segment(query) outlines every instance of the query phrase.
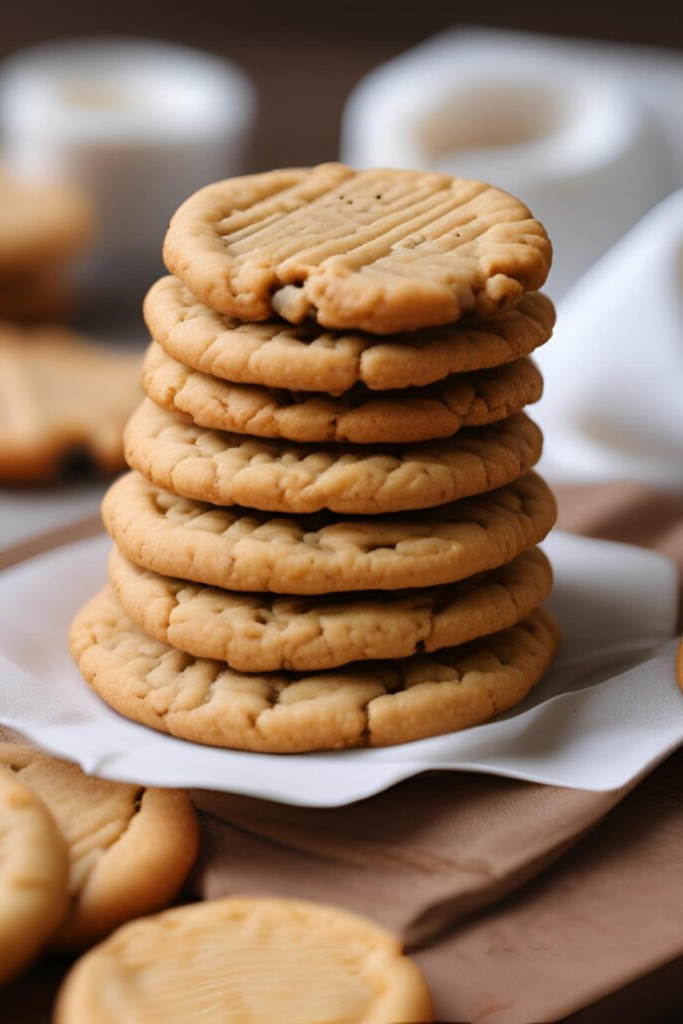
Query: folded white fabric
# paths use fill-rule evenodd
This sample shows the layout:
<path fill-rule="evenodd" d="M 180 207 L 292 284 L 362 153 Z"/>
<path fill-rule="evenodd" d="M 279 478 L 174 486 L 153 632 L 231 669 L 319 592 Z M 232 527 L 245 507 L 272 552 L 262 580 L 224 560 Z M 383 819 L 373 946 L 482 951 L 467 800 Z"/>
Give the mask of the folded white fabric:
<path fill-rule="evenodd" d="M 552 480 L 577 482 L 631 480 L 670 490 L 683 490 L 683 189 L 653 210 L 586 274 L 558 310 L 558 324 L 552 343 L 537 355 L 546 380 L 545 395 L 533 414 L 547 434 L 542 468 Z"/>
<path fill-rule="evenodd" d="M 593 44 L 506 32 L 460 30 L 435 37 L 369 74 L 352 93 L 345 111 L 341 156 L 354 166 L 390 165 L 424 168 L 490 181 L 522 197 L 547 227 L 557 252 L 548 290 L 560 299 L 584 271 L 664 196 L 683 185 L 683 146 L 675 97 L 683 94 L 683 59 L 636 48 Z"/>

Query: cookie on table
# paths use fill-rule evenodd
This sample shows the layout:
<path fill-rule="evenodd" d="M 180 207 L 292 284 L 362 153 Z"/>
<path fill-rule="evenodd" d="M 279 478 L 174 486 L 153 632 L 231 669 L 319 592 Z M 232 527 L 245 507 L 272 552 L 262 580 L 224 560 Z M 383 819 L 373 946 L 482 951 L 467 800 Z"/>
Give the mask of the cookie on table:
<path fill-rule="evenodd" d="M 370 518 L 344 517 L 336 513 L 323 512 L 294 519 L 252 509 L 219 507 L 178 496 L 156 487 L 134 472 L 116 481 L 105 497 L 102 508 L 105 526 L 119 548 L 133 562 L 158 573 L 232 590 L 301 594 L 319 594 L 376 589 L 390 590 L 450 583 L 503 565 L 531 546 L 541 542 L 555 522 L 557 512 L 554 497 L 545 482 L 533 472 L 506 487 L 431 510 Z"/>
<path fill-rule="evenodd" d="M 426 386 L 454 374 L 491 368 L 527 356 L 551 338 L 556 313 L 549 298 L 537 293 L 526 295 L 516 308 L 504 311 L 490 321 L 465 320 L 453 325 L 384 338 L 358 332 L 341 333 L 325 330 L 312 322 L 295 327 L 281 320 L 247 324 L 219 313 L 199 301 L 178 279 L 171 276 L 160 279 L 150 290 L 144 302 L 145 319 L 153 339 L 172 357 L 195 370 L 235 383 L 254 384 L 297 391 L 314 391 L 340 395 L 359 383 L 378 391 Z"/>
<path fill-rule="evenodd" d="M 27 183 L 0 175 L 0 276 L 30 274 L 65 261 L 83 250 L 93 236 L 94 220 L 92 204 L 83 194 L 68 187 Z"/>
<path fill-rule="evenodd" d="M 0 984 L 5 983 L 28 964 L 48 941 L 60 924 L 68 910 L 68 860 L 66 847 L 55 822 L 38 796 L 11 772 L 0 766 Z"/>
<path fill-rule="evenodd" d="M 234 384 L 192 369 L 174 359 L 155 344 L 149 349 L 144 363 L 142 381 L 144 392 L 161 408 L 189 415 L 195 423 L 204 427 L 268 438 L 279 438 L 306 443 L 326 442 L 364 444 L 415 443 L 454 436 L 462 427 L 478 427 L 500 421 L 540 399 L 543 387 L 541 374 L 531 360 L 525 358 L 498 367 L 450 377 L 429 387 L 377 393 L 360 384 L 341 396 L 273 389 L 257 385 Z"/>
<path fill-rule="evenodd" d="M 231 898 L 182 907 L 127 925 L 76 963 L 58 996 L 55 1024 L 118 1024 L 122 1021 L 163 1021 L 167 1024 L 187 1024 L 190 1020 L 245 1021 L 254 1024 L 300 1024 L 304 1022 L 358 1024 L 398 1021 L 408 1024 L 423 1024 L 434 1019 L 429 989 L 418 967 L 404 956 L 398 939 L 369 920 L 328 905 L 275 898 Z"/>
<path fill-rule="evenodd" d="M 45 803 L 65 839 L 69 857 L 69 910 L 51 944 L 63 949 L 78 949 L 95 943 L 127 920 L 165 908 L 175 899 L 195 859 L 200 839 L 196 812 L 186 792 L 151 788 L 88 777 L 78 766 L 43 755 L 25 746 L 0 742 L 0 765 L 5 765 Z"/>
<path fill-rule="evenodd" d="M 514 626 L 546 600 L 552 587 L 552 569 L 539 548 L 528 549 L 507 565 L 449 586 L 386 593 L 378 592 L 310 598 L 232 592 L 161 575 L 138 567 L 113 547 L 109 562 L 109 577 L 124 613 L 148 635 L 197 657 L 226 661 L 232 668 L 246 672 L 329 670 L 354 661 L 408 658 L 417 653 L 429 653 L 460 644 Z"/>
<path fill-rule="evenodd" d="M 383 449 L 337 445 L 307 447 L 280 440 L 267 440 L 205 429 L 145 401 L 126 426 L 124 444 L 127 463 L 156 485 L 182 496 L 226 506 L 238 504 L 257 509 L 304 515 L 326 509 L 354 515 L 369 515 L 432 507 L 500 487 L 519 478 L 535 465 L 542 452 L 542 432 L 523 412 L 487 427 L 459 432 L 454 438 L 413 448 Z"/>
<path fill-rule="evenodd" d="M 311 317 L 324 327 L 386 334 L 455 322 L 468 313 L 485 318 L 518 303 L 526 292 L 537 291 L 547 279 L 553 252 L 544 228 L 518 199 L 489 185 L 437 173 L 388 169 L 357 171 L 336 162 L 310 168 L 294 168 L 235 178 L 209 185 L 190 197 L 173 216 L 164 246 L 165 264 L 199 300 L 220 312 L 247 321 L 264 321 L 276 314 L 295 325 Z"/>
<path fill-rule="evenodd" d="M 124 425 L 140 399 L 139 375 L 141 362 L 137 356 L 123 355 L 86 341 L 73 333 L 54 328 L 22 329 L 0 325 L 0 483 L 47 483 L 85 470 L 109 476 L 124 468 L 122 436 Z"/>
<path fill-rule="evenodd" d="M 111 707 L 132 720 L 173 736 L 204 744 L 265 753 L 298 753 L 366 746 L 381 747 L 436 736 L 477 725 L 520 703 L 547 670 L 559 642 L 559 630 L 549 614 L 540 608 L 512 627 L 462 645 L 395 661 L 366 661 L 325 672 L 246 674 L 230 668 L 225 662 L 196 658 L 148 636 L 126 616 L 109 587 L 92 599 L 73 621 L 70 636 L 71 651 L 87 684 Z"/>

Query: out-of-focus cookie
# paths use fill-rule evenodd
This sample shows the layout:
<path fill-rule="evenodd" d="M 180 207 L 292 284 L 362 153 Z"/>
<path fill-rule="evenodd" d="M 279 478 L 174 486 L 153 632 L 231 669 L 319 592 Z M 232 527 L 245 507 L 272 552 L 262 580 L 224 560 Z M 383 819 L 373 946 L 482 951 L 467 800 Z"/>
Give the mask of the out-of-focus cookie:
<path fill-rule="evenodd" d="M 466 642 L 515 625 L 548 598 L 552 584 L 552 569 L 538 547 L 522 553 L 513 562 L 484 574 L 448 586 L 387 593 L 379 592 L 311 598 L 233 592 L 165 577 L 135 565 L 113 547 L 109 563 L 110 579 L 124 613 L 150 636 L 197 657 L 226 661 L 235 670 L 249 672 L 328 670 L 354 661 L 408 658 L 417 653 L 429 653 Z"/>
<path fill-rule="evenodd" d="M 50 938 L 66 914 L 68 906 L 68 860 L 66 847 L 55 822 L 38 796 L 8 770 L 0 767 L 0 984 L 5 983 L 30 962 Z"/>
<path fill-rule="evenodd" d="M 553 252 L 544 229 L 519 200 L 489 185 L 436 173 L 387 169 L 358 171 L 334 162 L 311 168 L 288 169 L 226 180 L 207 186 L 188 199 L 173 216 L 164 246 L 165 265 L 204 303 L 223 313 L 248 321 L 264 321 L 276 314 L 295 324 L 311 317 L 325 327 L 386 334 L 455 322 L 468 313 L 485 318 L 518 303 L 526 292 L 539 290 L 549 271 Z"/>
<path fill-rule="evenodd" d="M 433 507 L 500 487 L 516 480 L 535 465 L 542 452 L 542 431 L 522 413 L 487 427 L 459 432 L 454 438 L 411 448 L 383 449 L 337 445 L 307 447 L 280 440 L 267 440 L 205 429 L 144 401 L 127 425 L 124 436 L 126 462 L 157 486 L 190 498 L 226 506 L 238 504 L 257 509 L 304 515 L 326 509 L 353 515 L 370 515 Z"/>
<path fill-rule="evenodd" d="M 144 365 L 142 379 L 144 391 L 159 407 L 189 415 L 199 426 L 268 438 L 280 438 L 305 443 L 327 442 L 365 444 L 415 443 L 454 436 L 462 427 L 479 427 L 502 420 L 540 399 L 543 385 L 541 374 L 528 358 L 491 369 L 453 376 L 428 387 L 379 394 L 360 384 L 341 396 L 271 389 L 256 385 L 233 384 L 192 369 L 174 359 L 155 344 L 149 348 Z"/>
<path fill-rule="evenodd" d="M 421 971 L 403 955 L 399 941 L 374 923 L 346 911 L 322 904 L 271 898 L 234 898 L 179 908 L 126 926 L 78 962 L 66 980 L 58 999 L 55 1024 L 119 1024 L 131 1021 L 162 1021 L 166 1024 L 186 1024 L 190 1021 L 261 1024 L 339 1024 L 385 1024 L 400 1021 L 406 1024 L 421 1024 L 433 1020 L 431 997 Z"/>
<path fill-rule="evenodd" d="M 58 321 L 66 319 L 73 311 L 75 304 L 75 297 L 73 289 L 62 273 L 53 271 L 48 271 L 12 279 L 0 278 L 0 320 L 11 320 L 23 322 Z"/>
<path fill-rule="evenodd" d="M 422 387 L 456 374 L 491 368 L 529 355 L 551 337 L 556 315 L 551 300 L 539 293 L 526 295 L 517 306 L 488 321 L 466 320 L 454 325 L 392 336 L 388 339 L 358 332 L 332 332 L 311 322 L 295 327 L 279 319 L 261 323 L 246 323 L 222 315 L 199 301 L 176 277 L 164 277 L 152 287 L 144 302 L 145 320 L 152 336 L 169 355 L 198 371 L 236 383 L 262 385 L 266 387 L 341 394 L 359 383 L 374 391 Z"/>
<path fill-rule="evenodd" d="M 92 204 L 83 194 L 66 187 L 25 183 L 2 175 L 0 179 L 0 275 L 18 276 L 31 273 L 63 262 L 82 250 L 92 238 L 94 222 Z"/>
<path fill-rule="evenodd" d="M 87 342 L 70 332 L 49 328 L 22 330 L 5 325 L 0 328 L 0 483 L 29 483 L 50 482 L 75 472 L 88 471 L 110 475 L 124 468 L 122 429 L 140 399 L 139 375 L 141 362 L 137 356 L 123 355 Z"/>
<path fill-rule="evenodd" d="M 128 920 L 165 908 L 174 900 L 197 855 L 199 840 L 197 814 L 186 792 L 111 782 L 85 775 L 78 766 L 57 760 L 16 744 L 0 743 L 0 765 L 6 766 L 45 803 L 60 830 L 68 847 L 70 870 L 69 884 L 70 908 L 52 943 L 60 948 L 76 949 L 91 945 Z"/>
<path fill-rule="evenodd" d="M 156 487 L 134 472 L 116 481 L 105 497 L 102 509 L 105 526 L 117 545 L 135 564 L 159 573 L 232 590 L 294 594 L 318 594 L 375 589 L 392 590 L 450 583 L 505 564 L 545 537 L 556 520 L 556 505 L 549 487 L 534 472 L 499 490 L 430 510 L 369 518 L 346 517 L 326 512 L 294 518 L 239 507 L 223 508 L 180 497 Z"/>
<path fill-rule="evenodd" d="M 86 681 L 111 707 L 132 720 L 174 736 L 209 745 L 271 753 L 297 753 L 365 746 L 388 746 L 460 730 L 488 720 L 520 702 L 545 673 L 559 643 L 559 631 L 553 619 L 543 610 L 534 611 L 517 625 L 463 645 L 396 661 L 360 662 L 327 672 L 246 674 L 235 671 L 224 662 L 196 658 L 149 637 L 126 616 L 109 587 L 92 599 L 73 621 L 70 636 L 71 651 Z"/>

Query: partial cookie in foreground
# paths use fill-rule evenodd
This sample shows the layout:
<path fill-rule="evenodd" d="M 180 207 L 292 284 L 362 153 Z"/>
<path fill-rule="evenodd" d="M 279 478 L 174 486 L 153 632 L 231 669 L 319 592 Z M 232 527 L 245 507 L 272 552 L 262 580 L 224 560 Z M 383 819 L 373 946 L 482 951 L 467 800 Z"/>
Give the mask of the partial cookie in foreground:
<path fill-rule="evenodd" d="M 261 323 L 247 323 L 222 315 L 199 301 L 176 277 L 164 277 L 153 286 L 144 301 L 145 320 L 154 340 L 172 357 L 195 370 L 232 382 L 301 391 L 314 391 L 340 395 L 359 383 L 374 391 L 423 387 L 452 375 L 495 367 L 527 356 L 550 339 L 556 318 L 553 304 L 546 296 L 536 293 L 526 295 L 515 309 L 505 310 L 490 321 L 465 320 L 456 324 L 384 338 L 360 332 L 332 332 L 311 322 L 295 327 L 279 319 Z"/>
<path fill-rule="evenodd" d="M 68 861 L 66 848 L 57 826 L 41 800 L 8 770 L 0 767 L 0 984 L 5 983 L 33 959 L 59 926 L 68 909 Z"/>
<path fill-rule="evenodd" d="M 196 812 L 186 792 L 111 782 L 86 776 L 78 766 L 52 758 L 17 744 L 0 743 L 0 765 L 5 765 L 46 804 L 68 846 L 70 869 L 69 885 L 70 909 L 51 944 L 63 949 L 79 949 L 98 941 L 129 919 L 163 909 L 174 900 L 195 859 L 199 844 L 199 830 Z"/>
<path fill-rule="evenodd" d="M 124 436 L 126 462 L 154 484 L 179 495 L 224 506 L 237 504 L 256 509 L 304 515 L 326 509 L 354 515 L 372 515 L 437 506 L 510 484 L 531 469 L 541 456 L 543 438 L 540 429 L 522 413 L 487 427 L 459 432 L 454 438 L 411 448 L 373 448 L 336 445 L 307 447 L 286 441 L 261 439 L 205 429 L 144 401 L 127 425 Z"/>
<path fill-rule="evenodd" d="M 310 598 L 232 592 L 163 576 L 136 566 L 113 547 L 109 563 L 110 580 L 125 614 L 150 636 L 197 657 L 222 660 L 238 671 L 259 672 L 286 670 L 302 671 L 329 669 L 355 661 L 404 658 L 460 644 L 515 625 L 546 600 L 552 587 L 552 569 L 538 547 L 522 553 L 512 562 L 496 570 L 448 586 L 387 593 L 378 592 Z"/>
<path fill-rule="evenodd" d="M 62 262 L 80 252 L 90 240 L 93 234 L 94 220 L 92 204 L 84 194 L 65 187 L 33 184 L 18 181 L 1 175 L 0 180 L 0 275 L 30 274 Z"/>
<path fill-rule="evenodd" d="M 288 169 L 230 179 L 207 186 L 188 199 L 173 216 L 164 246 L 165 265 L 202 301 L 216 310 L 247 321 L 264 321 L 276 314 L 295 324 L 311 316 L 326 328 L 355 328 L 382 335 L 454 322 L 468 313 L 485 318 L 518 303 L 526 292 L 539 290 L 548 275 L 553 251 L 544 229 L 519 200 L 489 185 L 436 173 L 387 169 L 356 171 L 341 164 L 324 164 L 316 167 Z"/>
<path fill-rule="evenodd" d="M 123 355 L 86 341 L 73 333 L 53 328 L 23 330 L 0 325 L 0 483 L 43 483 L 86 470 L 110 476 L 124 467 L 122 434 L 125 423 L 139 401 L 140 360 L 137 356 Z"/>
<path fill-rule="evenodd" d="M 302 594 L 317 594 L 374 589 L 398 589 L 450 583 L 505 564 L 546 536 L 556 520 L 556 504 L 549 487 L 534 472 L 501 489 L 432 510 L 368 518 L 346 517 L 326 512 L 294 518 L 239 507 L 223 508 L 183 498 L 156 487 L 134 472 L 118 480 L 109 490 L 102 505 L 104 524 L 117 545 L 135 563 L 158 573 L 233 590 Z"/>
<path fill-rule="evenodd" d="M 399 940 L 367 919 L 328 905 L 273 898 L 235 898 L 182 907 L 126 926 L 78 962 L 69 975 L 58 997 L 55 1024 L 120 1024 L 124 1021 L 162 1021 L 166 1024 L 187 1024 L 191 1021 L 248 1022 L 252 1024 L 342 1024 L 423 1024 L 434 1019 L 428 987 L 418 967 L 403 955 Z"/>
<path fill-rule="evenodd" d="M 543 385 L 541 374 L 530 359 L 522 359 L 496 368 L 452 376 L 429 387 L 382 393 L 372 392 L 361 384 L 339 397 L 309 392 L 297 393 L 254 385 L 233 384 L 192 369 L 170 357 L 157 345 L 152 345 L 145 358 L 142 381 L 145 392 L 161 408 L 189 415 L 199 426 L 268 438 L 280 438 L 305 443 L 329 442 L 362 444 L 413 443 L 451 437 L 463 427 L 479 427 L 502 420 L 540 399 Z"/>
<path fill-rule="evenodd" d="M 269 753 L 297 753 L 365 746 L 386 746 L 439 735 L 477 725 L 518 704 L 539 681 L 549 665 L 559 642 L 559 629 L 549 614 L 539 608 L 513 627 L 463 645 L 395 661 L 357 663 L 327 672 L 311 674 L 288 673 L 244 674 L 230 668 L 223 662 L 196 658 L 149 637 L 126 617 L 109 587 L 92 599 L 74 619 L 70 634 L 71 651 L 84 678 L 101 698 L 126 717 L 163 732 L 198 743 Z"/>

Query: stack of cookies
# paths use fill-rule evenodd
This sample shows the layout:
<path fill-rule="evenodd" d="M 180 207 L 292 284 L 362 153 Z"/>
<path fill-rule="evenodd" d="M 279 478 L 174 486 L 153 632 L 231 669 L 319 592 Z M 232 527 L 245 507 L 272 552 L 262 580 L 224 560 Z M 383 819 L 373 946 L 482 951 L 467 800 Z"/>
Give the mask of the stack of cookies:
<path fill-rule="evenodd" d="M 254 751 L 293 752 L 396 744 L 481 723 L 521 701 L 547 669 L 558 644 L 558 628 L 542 605 L 553 583 L 550 567 L 537 546 L 555 523 L 553 494 L 533 469 L 541 454 L 542 434 L 522 409 L 540 398 L 543 380 L 528 356 L 551 336 L 555 310 L 539 291 L 550 269 L 551 249 L 546 233 L 521 202 L 491 186 L 437 174 L 387 170 L 356 172 L 338 163 L 232 179 L 207 187 L 185 202 L 172 220 L 163 253 L 170 273 L 149 292 L 144 312 L 153 339 L 142 377 L 147 398 L 126 427 L 126 457 L 133 471 L 110 488 L 102 510 L 115 546 L 110 563 L 111 585 L 79 612 L 72 629 L 72 650 L 87 681 L 115 709 L 134 720 L 193 741 Z"/>

